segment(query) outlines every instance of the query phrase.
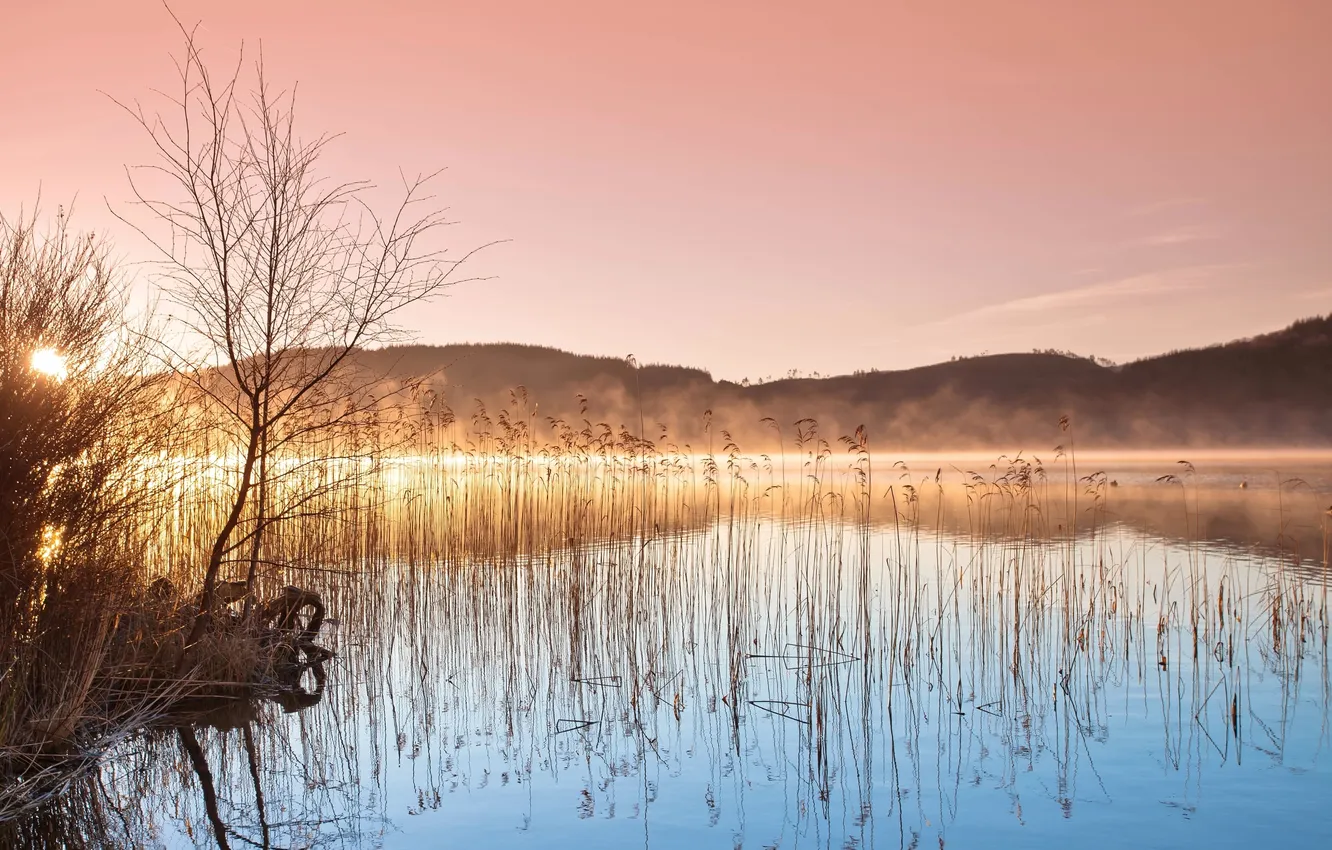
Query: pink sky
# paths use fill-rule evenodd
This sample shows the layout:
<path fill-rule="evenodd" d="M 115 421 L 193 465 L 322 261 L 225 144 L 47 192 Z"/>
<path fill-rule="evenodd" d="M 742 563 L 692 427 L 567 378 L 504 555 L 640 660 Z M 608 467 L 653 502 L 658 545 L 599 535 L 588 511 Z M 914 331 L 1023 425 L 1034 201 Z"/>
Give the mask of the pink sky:
<path fill-rule="evenodd" d="M 963 354 L 1055 347 L 1122 359 L 1262 332 L 1332 307 L 1332 4 L 1323 0 L 1038 0 L 1002 2 L 513 2 L 178 1 L 171 6 L 184 21 L 201 21 L 200 40 L 219 64 L 262 42 L 271 79 L 299 82 L 305 131 L 344 131 L 324 163 L 330 176 L 392 183 L 398 173 L 447 168 L 437 188 L 459 224 L 449 236 L 458 249 L 507 238 L 475 259 L 470 274 L 491 276 L 407 317 L 423 343 L 507 340 L 706 367 L 722 378 L 910 366 Z M 6 8 L 0 34 L 0 208 L 11 215 L 41 192 L 48 210 L 78 194 L 79 223 L 110 232 L 128 262 L 148 257 L 147 248 L 105 211 L 126 208 L 125 165 L 150 161 L 143 134 L 99 91 L 129 101 L 171 84 L 179 36 L 156 0 L 49 0 Z"/>

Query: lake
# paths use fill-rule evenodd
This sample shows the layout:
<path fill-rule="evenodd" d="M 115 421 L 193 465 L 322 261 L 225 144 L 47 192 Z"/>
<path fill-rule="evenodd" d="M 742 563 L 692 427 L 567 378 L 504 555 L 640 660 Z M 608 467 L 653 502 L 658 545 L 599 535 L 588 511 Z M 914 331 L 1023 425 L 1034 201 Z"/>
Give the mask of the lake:
<path fill-rule="evenodd" d="M 1191 467 L 1162 457 L 1017 459 L 919 458 L 896 466 L 853 450 L 780 458 L 466 458 L 461 464 L 421 458 L 385 466 L 332 518 L 311 519 L 267 554 L 290 567 L 272 578 L 319 588 L 334 620 L 322 639 L 337 654 L 285 698 L 124 739 L 41 818 L 63 820 L 92 844 L 158 847 L 733 847 L 758 848 L 1318 846 L 1332 838 L 1328 642 L 1328 466 L 1293 457 L 1195 459 Z M 189 547 L 178 529 L 164 531 L 163 562 Z"/>

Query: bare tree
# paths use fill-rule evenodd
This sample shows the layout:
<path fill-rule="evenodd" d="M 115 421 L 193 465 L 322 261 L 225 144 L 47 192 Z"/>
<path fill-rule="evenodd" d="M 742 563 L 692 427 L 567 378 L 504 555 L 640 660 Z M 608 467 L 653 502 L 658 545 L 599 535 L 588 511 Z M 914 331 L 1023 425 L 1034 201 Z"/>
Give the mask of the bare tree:
<path fill-rule="evenodd" d="M 156 162 L 128 170 L 132 191 L 147 220 L 129 222 L 161 252 L 168 298 L 187 340 L 170 344 L 166 358 L 174 372 L 222 417 L 216 423 L 231 458 L 229 509 L 213 540 L 205 572 L 198 616 L 188 642 L 191 646 L 202 634 L 223 563 L 248 560 L 251 589 L 264 536 L 274 524 L 299 512 L 310 496 L 288 486 L 283 504 L 275 504 L 275 457 L 286 457 L 282 475 L 325 459 L 337 440 L 374 425 L 387 400 L 404 389 L 358 367 L 356 351 L 397 338 L 393 319 L 406 308 L 440 294 L 472 251 L 456 260 L 427 244 L 448 221 L 425 191 L 430 177 L 404 181 L 400 202 L 384 215 L 370 204 L 370 183 L 330 181 L 318 175 L 317 164 L 332 135 L 303 140 L 295 131 L 295 92 L 271 88 L 261 58 L 247 74 L 243 59 L 224 77 L 216 77 L 205 62 L 193 32 L 182 27 L 184 53 L 176 61 L 179 88 L 166 115 L 135 104 L 121 104 L 145 130 L 156 151 Z"/>

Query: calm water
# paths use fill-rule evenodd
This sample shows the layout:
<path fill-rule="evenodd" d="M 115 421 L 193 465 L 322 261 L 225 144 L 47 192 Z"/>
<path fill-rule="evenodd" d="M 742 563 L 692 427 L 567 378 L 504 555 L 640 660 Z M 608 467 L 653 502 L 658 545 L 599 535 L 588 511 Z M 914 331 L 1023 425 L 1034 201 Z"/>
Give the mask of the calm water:
<path fill-rule="evenodd" d="M 305 709 L 288 713 L 273 703 L 196 730 L 218 798 L 215 816 L 206 809 L 202 776 L 170 729 L 128 741 L 105 760 L 99 776 L 106 842 L 166 847 L 217 846 L 213 823 L 220 820 L 231 846 L 414 847 L 1165 847 L 1324 846 L 1332 837 L 1328 654 L 1325 475 L 1316 468 L 1261 484 L 1260 467 L 1195 473 L 1182 482 L 1156 480 L 1176 469 L 1144 462 L 1080 486 L 1062 478 L 1038 491 L 966 484 L 965 466 L 948 475 L 876 468 L 874 483 L 859 490 L 851 472 L 826 475 L 780 511 L 718 489 L 689 522 L 529 551 L 463 552 L 428 531 L 462 508 L 457 490 L 401 493 L 402 511 L 388 513 L 361 570 L 323 579 L 335 625 L 326 640 L 338 653 Z M 501 513 L 492 532 L 503 538 L 505 521 L 534 522 Z"/>

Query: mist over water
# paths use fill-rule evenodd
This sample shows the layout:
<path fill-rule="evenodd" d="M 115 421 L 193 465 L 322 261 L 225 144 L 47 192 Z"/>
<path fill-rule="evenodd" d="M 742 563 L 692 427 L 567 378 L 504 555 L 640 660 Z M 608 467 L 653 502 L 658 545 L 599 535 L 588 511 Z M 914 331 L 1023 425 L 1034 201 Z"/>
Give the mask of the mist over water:
<path fill-rule="evenodd" d="M 243 0 L 209 22 L 173 5 L 131 26 L 123 3 L 96 27 L 103 5 L 5 15 L 23 64 L 62 46 L 9 104 L 5 162 L 24 175 L 24 136 L 81 183 L 99 152 L 126 156 L 108 221 L 85 233 L 69 201 L 22 203 L 0 234 L 0 849 L 554 847 L 900 848 L 1332 845 L 1329 646 L 1332 552 L 1332 314 L 1301 316 L 1327 300 L 1325 143 L 1321 16 L 1211 8 L 1147 16 L 1138 8 L 894 11 L 685 8 L 646 17 L 628 3 L 582 15 L 542 2 L 492 18 L 484 4 L 399 8 L 267 3 L 258 17 Z M 142 142 L 138 154 L 89 124 L 98 146 L 48 144 L 71 83 L 97 95 Z M 447 134 L 459 172 L 406 162 L 385 182 L 376 133 L 415 157 Z M 173 42 L 165 86 L 136 81 L 164 28 Z M 262 20 L 234 55 L 214 40 Z M 278 78 L 293 59 L 317 91 Z"/>
<path fill-rule="evenodd" d="M 1331 396 L 1326 364 L 1332 351 L 1332 317 L 1311 317 L 1274 333 L 1194 350 L 1177 351 L 1116 366 L 1054 350 L 965 357 L 920 368 L 827 375 L 717 379 L 702 369 L 660 364 L 639 364 L 631 358 L 585 356 L 549 348 L 514 344 L 395 346 L 360 353 L 358 361 L 369 373 L 399 380 L 422 375 L 438 398 L 462 422 L 487 411 L 544 428 L 550 420 L 632 433 L 686 451 L 721 451 L 724 433 L 750 450 L 774 451 L 813 423 L 825 434 L 849 434 L 864 425 L 881 453 L 983 452 L 991 455 L 1020 447 L 1064 445 L 1147 454 L 1167 446 L 1194 460 L 1210 454 L 1254 455 L 1328 452 L 1327 411 Z"/>
<path fill-rule="evenodd" d="M 234 846 L 526 846 L 611 847 L 1250 846 L 1280 831 L 1286 844 L 1316 844 L 1326 825 L 1329 682 L 1327 661 L 1326 472 L 1313 466 L 1264 489 L 1254 472 L 1270 465 L 1177 467 L 1145 458 L 1065 472 L 1063 457 L 1038 472 L 1021 462 L 900 464 L 815 453 L 780 464 L 739 458 L 575 461 L 477 457 L 459 468 L 421 458 L 355 495 L 355 522 L 302 528 L 273 557 L 309 566 L 300 581 L 321 591 L 337 623 L 326 639 L 338 655 L 307 681 L 304 707 L 263 703 L 245 713 L 206 717 L 197 734 L 218 801 L 210 814 L 199 773 L 170 730 L 145 733 L 107 756 L 96 776 L 104 830 L 118 842 L 169 847 L 214 846 L 218 821 Z"/>

